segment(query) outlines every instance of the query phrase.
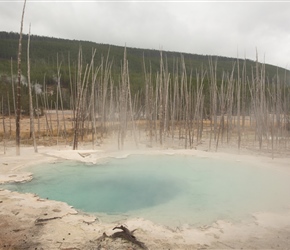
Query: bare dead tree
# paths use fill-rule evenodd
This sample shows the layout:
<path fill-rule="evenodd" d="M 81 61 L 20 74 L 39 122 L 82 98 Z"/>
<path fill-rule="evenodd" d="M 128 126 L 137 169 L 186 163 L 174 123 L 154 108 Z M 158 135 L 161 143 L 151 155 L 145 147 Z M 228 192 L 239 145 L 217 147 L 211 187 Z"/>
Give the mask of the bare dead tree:
<path fill-rule="evenodd" d="M 163 58 L 162 51 L 160 51 L 160 68 L 158 80 L 158 84 L 159 88 L 158 91 L 159 107 L 158 111 L 159 119 L 159 140 L 161 146 L 163 143 L 163 139 L 164 121 L 164 104 L 163 87 L 163 69 L 164 71 Z"/>
<path fill-rule="evenodd" d="M 211 146 L 213 134 L 214 134 L 214 138 L 216 141 L 217 133 L 217 74 L 216 76 L 217 68 L 217 61 L 213 64 L 212 58 L 210 58 L 209 61 L 209 69 L 210 89 L 210 131 L 209 148 L 210 151 L 211 147 Z"/>
<path fill-rule="evenodd" d="M 163 124 L 164 142 L 166 142 L 166 139 L 169 131 L 169 97 L 170 99 L 169 94 L 170 82 L 171 77 L 169 72 L 168 69 L 167 57 L 166 57 L 164 70 L 163 77 L 164 80 L 163 81 L 164 86 L 163 97 L 164 106 L 163 113 L 164 113 L 163 117 L 164 121 Z"/>
<path fill-rule="evenodd" d="M 235 61 L 232 66 L 232 69 L 231 74 L 228 78 L 227 81 L 227 91 L 226 95 L 227 107 L 227 143 L 229 143 L 231 138 L 233 126 L 233 121 L 232 117 L 233 113 L 234 97 L 235 85 L 234 73 L 235 69 Z"/>
<path fill-rule="evenodd" d="M 38 122 L 37 127 L 38 127 L 37 132 L 37 136 L 39 140 L 40 136 L 40 113 L 38 100 L 38 96 L 39 95 L 35 94 L 35 99 L 36 107 L 37 113 L 36 111 L 37 119 L 37 124 Z"/>
<path fill-rule="evenodd" d="M 122 69 L 122 73 L 120 85 L 119 102 L 119 133 L 118 137 L 119 145 L 119 149 L 123 149 L 127 130 L 127 110 L 128 90 L 128 74 L 127 59 L 127 55 L 126 48 L 125 46 L 124 53 Z"/>
<path fill-rule="evenodd" d="M 24 4 L 23 8 L 21 21 L 20 34 L 18 48 L 18 77 L 17 92 L 16 107 L 17 105 L 16 120 L 16 155 L 20 155 L 20 126 L 21 106 L 21 62 L 22 42 L 22 34 L 24 17 L 26 2 L 26 0 L 24 0 Z"/>
<path fill-rule="evenodd" d="M 199 144 L 202 138 L 203 130 L 203 114 L 204 96 L 203 91 L 204 87 L 204 83 L 205 73 L 202 68 L 200 73 L 197 72 L 196 75 L 196 89 L 194 90 L 195 94 L 195 101 L 193 105 L 195 106 L 194 110 L 194 114 L 193 131 L 194 131 L 196 125 L 197 129 L 196 136 L 196 144 Z"/>
<path fill-rule="evenodd" d="M 10 102 L 8 91 L 7 92 L 7 102 L 8 106 L 7 104 L 8 109 L 9 123 L 9 139 L 11 137 L 12 133 L 12 126 L 11 117 Z"/>
<path fill-rule="evenodd" d="M 2 118 L 3 134 L 3 142 L 4 154 L 6 154 L 6 130 L 5 123 L 4 108 L 4 103 L 3 94 L 2 96 L 2 103 L 1 101 L 2 107 Z"/>
<path fill-rule="evenodd" d="M 75 116 L 74 121 L 75 119 L 74 128 L 74 129 L 73 150 L 77 150 L 78 148 L 79 131 L 81 119 L 81 113 L 83 101 L 83 93 L 86 82 L 86 79 L 88 75 L 88 66 L 87 64 L 83 76 L 82 74 L 82 70 L 83 66 L 82 65 L 83 61 L 82 56 L 82 50 L 80 47 L 79 51 L 78 60 L 78 65 L 77 84 L 77 96 L 75 110 Z"/>
<path fill-rule="evenodd" d="M 15 92 L 14 83 L 13 68 L 13 62 L 11 57 L 11 80 L 12 92 L 13 102 L 13 106 L 15 119 L 16 121 L 16 103 Z"/>
<path fill-rule="evenodd" d="M 226 109 L 225 90 L 225 84 L 224 80 L 225 76 L 225 72 L 223 72 L 222 81 L 219 92 L 217 92 L 219 98 L 220 110 L 221 114 L 220 115 L 219 126 L 217 134 L 216 143 L 216 151 L 217 151 L 219 144 L 220 137 L 222 141 L 223 140 L 224 128 L 225 124 L 225 116 L 224 118 L 226 111 L 225 113 Z"/>
<path fill-rule="evenodd" d="M 88 109 L 91 115 L 91 121 L 92 131 L 91 129 L 92 137 L 92 144 L 94 150 L 95 144 L 96 126 L 96 88 L 95 90 L 97 75 L 98 77 L 98 73 L 100 70 L 101 66 L 98 66 L 95 70 L 94 67 L 94 62 L 92 59 L 92 69 L 91 84 L 91 94 L 90 98 L 89 107 Z M 92 53 L 92 57 L 93 59 L 96 52 L 96 50 L 93 50 Z"/>
<path fill-rule="evenodd" d="M 175 67 L 173 75 L 173 95 L 171 113 L 171 121 L 172 143 L 174 143 L 175 135 L 176 122 L 178 119 L 178 109 L 177 111 L 179 97 L 178 86 L 178 77 L 179 79 L 178 72 L 178 59 L 175 63 Z"/>
<path fill-rule="evenodd" d="M 242 148 L 241 147 L 241 124 L 240 120 L 241 114 L 241 84 L 240 69 L 239 60 L 238 58 L 237 63 L 238 77 L 236 85 L 237 91 L 237 124 L 238 142 L 238 149 Z"/>
<path fill-rule="evenodd" d="M 130 112 L 132 127 L 134 139 L 136 147 L 137 149 L 138 147 L 138 142 L 136 132 L 137 134 L 136 129 L 136 127 L 134 117 L 135 111 L 133 110 L 132 99 L 131 95 L 130 84 L 129 72 L 128 61 L 126 65 L 127 67 L 127 85 L 128 91 L 127 89 L 128 95 L 128 103 Z"/>
<path fill-rule="evenodd" d="M 145 112 L 146 124 L 145 131 L 149 133 L 149 144 L 148 146 L 152 147 L 153 137 L 153 122 L 154 104 L 153 100 L 154 98 L 153 93 L 152 78 L 152 74 L 151 63 L 149 67 L 149 72 L 147 72 L 144 55 L 143 56 L 143 65 L 145 81 Z"/>
<path fill-rule="evenodd" d="M 48 99 L 47 93 L 46 80 L 46 75 L 44 75 L 43 84 L 43 94 L 41 99 L 43 107 L 44 107 L 44 112 L 46 124 L 46 130 L 45 128 L 46 134 L 46 136 L 48 136 L 50 140 L 53 132 L 53 130 L 49 123 L 49 119 L 50 115 L 47 111 L 49 110 Z"/>
<path fill-rule="evenodd" d="M 36 141 L 34 123 L 34 114 L 32 96 L 32 89 L 30 75 L 30 38 L 31 24 L 29 27 L 28 41 L 27 48 L 27 76 L 28 80 L 29 98 L 29 104 L 30 122 L 30 138 L 32 137 L 33 140 L 34 150 L 37 154 L 38 151 Z"/>

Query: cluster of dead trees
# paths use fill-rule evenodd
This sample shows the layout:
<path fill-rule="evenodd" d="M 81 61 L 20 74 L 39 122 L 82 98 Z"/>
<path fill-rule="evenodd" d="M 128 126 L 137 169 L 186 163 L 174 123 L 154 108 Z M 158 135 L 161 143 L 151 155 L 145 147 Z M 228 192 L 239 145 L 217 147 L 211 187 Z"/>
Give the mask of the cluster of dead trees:
<path fill-rule="evenodd" d="M 73 65 L 74 71 L 69 70 L 70 84 L 70 104 L 71 118 L 69 122 L 65 117 L 65 111 L 63 107 L 62 79 L 61 70 L 62 62 L 57 58 L 57 87 L 56 100 L 53 104 L 48 102 L 44 75 L 43 94 L 32 96 L 30 78 L 29 51 L 29 42 L 28 40 L 27 56 L 28 70 L 27 75 L 29 90 L 30 112 L 30 134 L 36 152 L 40 129 L 39 115 L 33 115 L 33 110 L 39 110 L 38 99 L 41 101 L 46 121 L 45 126 L 46 136 L 51 137 L 55 135 L 57 144 L 60 138 L 64 139 L 65 143 L 71 143 L 73 149 L 78 149 L 79 141 L 83 141 L 85 136 L 90 140 L 93 148 L 100 139 L 109 135 L 115 135 L 119 148 L 123 148 L 128 136 L 135 141 L 136 148 L 140 142 L 145 142 L 149 146 L 158 145 L 175 146 L 186 148 L 193 148 L 206 140 L 209 150 L 217 150 L 220 144 L 235 143 L 238 148 L 251 146 L 261 149 L 266 148 L 273 153 L 283 149 L 289 149 L 290 133 L 289 129 L 290 107 L 290 87 L 286 69 L 284 77 L 280 71 L 271 79 L 266 75 L 265 65 L 258 62 L 258 52 L 255 66 L 249 70 L 246 64 L 246 60 L 235 60 L 230 72 L 224 71 L 220 77 L 217 72 L 217 62 L 210 57 L 207 64 L 189 72 L 182 55 L 176 59 L 170 70 L 165 55 L 160 51 L 160 63 L 158 72 L 153 74 L 149 63 L 143 58 L 144 74 L 144 83 L 137 92 L 131 93 L 129 66 L 125 49 L 118 80 L 112 76 L 112 63 L 109 50 L 107 57 L 102 57 L 100 65 L 95 65 L 95 57 L 96 51 L 92 49 L 92 55 L 90 63 L 85 64 L 82 55 L 82 51 L 80 47 L 77 63 Z M 20 97 L 21 79 L 21 38 L 25 5 L 24 4 L 19 42 L 18 71 L 18 82 L 16 90 L 13 89 L 16 127 L 16 142 L 17 154 L 20 154 L 20 131 L 21 101 Z M 7 125 L 3 114 L 3 133 L 4 151 L 7 135 Z M 47 110 L 55 110 L 57 119 L 55 128 L 51 122 L 51 117 Z M 35 134 L 35 128 L 34 121 L 37 117 L 38 138 Z M 36 107 L 32 106 L 35 98 Z M 4 104 L 2 96 L 2 109 Z"/>
<path fill-rule="evenodd" d="M 92 51 L 92 58 L 89 64 L 84 65 L 80 47 L 78 59 L 76 74 L 70 74 L 70 96 L 71 116 L 69 121 L 65 117 L 66 110 L 63 109 L 63 97 L 61 83 L 61 63 L 57 58 L 57 85 L 56 102 L 49 104 L 47 100 L 47 92 L 43 91 L 39 98 L 42 104 L 46 121 L 45 129 L 48 137 L 53 136 L 57 137 L 57 144 L 59 138 L 64 138 L 66 143 L 71 143 L 74 150 L 78 148 L 79 140 L 83 141 L 85 137 L 89 137 L 93 147 L 97 144 L 99 139 L 112 134 L 117 138 L 119 149 L 123 148 L 128 136 L 133 139 L 137 148 L 139 143 L 145 141 L 148 146 L 159 145 L 176 146 L 186 148 L 194 148 L 203 141 L 207 141 L 209 150 L 217 150 L 220 144 L 236 143 L 237 147 L 253 145 L 261 149 L 265 147 L 273 152 L 283 147 L 287 149 L 289 145 L 289 85 L 287 81 L 287 70 L 282 80 L 279 71 L 273 79 L 267 78 L 264 64 L 257 62 L 250 72 L 247 73 L 246 60 L 242 60 L 242 65 L 238 59 L 233 65 L 231 72 L 224 72 L 219 78 L 216 70 L 218 62 L 209 58 L 208 65 L 194 71 L 188 72 L 183 56 L 176 60 L 172 71 L 168 70 L 166 57 L 160 52 L 160 69 L 155 75 L 151 71 L 151 67 L 144 62 L 144 84 L 137 93 L 131 93 L 129 66 L 125 49 L 119 77 L 117 84 L 112 76 L 112 63 L 109 59 L 109 51 L 106 58 L 102 58 L 100 65 L 94 65 L 95 50 Z M 30 93 L 30 104 L 31 135 L 36 146 L 33 120 L 39 118 L 39 111 L 37 116 L 33 115 L 33 110 L 40 108 L 32 106 L 32 98 L 38 98 Z M 51 114 L 47 111 L 52 109 L 56 114 L 56 127 L 51 124 Z M 5 130 L 4 116 L 2 126 Z M 39 132 L 39 120 L 36 127 Z M 44 82 L 43 89 L 47 88 Z"/>

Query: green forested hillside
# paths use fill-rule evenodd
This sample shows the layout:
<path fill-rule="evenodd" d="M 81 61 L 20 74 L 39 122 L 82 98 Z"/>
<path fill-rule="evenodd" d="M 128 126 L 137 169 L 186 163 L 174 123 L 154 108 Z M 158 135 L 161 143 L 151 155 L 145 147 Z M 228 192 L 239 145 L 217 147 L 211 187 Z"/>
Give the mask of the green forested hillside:
<path fill-rule="evenodd" d="M 57 62 L 60 66 L 61 80 L 61 88 L 66 89 L 69 97 L 70 82 L 75 77 L 77 69 L 78 53 L 80 47 L 82 50 L 83 60 L 83 64 L 90 63 L 92 56 L 92 51 L 96 49 L 94 60 L 95 67 L 101 64 L 102 59 L 105 62 L 108 54 L 108 61 L 112 63 L 112 76 L 113 84 L 118 85 L 121 73 L 121 68 L 124 51 L 124 47 L 104 44 L 99 44 L 87 41 L 67 40 L 63 39 L 35 36 L 31 36 L 30 50 L 31 70 L 31 80 L 33 84 L 39 83 L 43 87 L 43 83 L 53 89 L 56 85 L 57 69 Z M 0 96 L 9 97 L 10 104 L 12 100 L 11 74 L 17 76 L 17 59 L 19 34 L 15 33 L 0 32 Z M 145 61 L 147 72 L 151 66 L 153 83 L 157 73 L 160 69 L 160 51 L 154 50 L 131 48 L 127 48 L 127 57 L 129 68 L 131 90 L 133 94 L 144 89 L 144 80 L 143 57 Z M 205 55 L 187 54 L 182 53 L 184 60 L 188 76 L 192 73 L 192 79 L 195 79 L 196 71 L 204 70 L 204 72 L 209 72 L 209 56 Z M 235 58 L 219 57 L 212 57 L 213 61 L 217 60 L 217 66 L 216 71 L 218 82 L 221 82 L 223 72 L 231 72 L 234 64 L 237 60 Z M 173 75 L 181 66 L 179 62 L 182 54 L 175 52 L 166 52 L 162 52 L 163 60 L 167 66 L 168 71 Z M 27 43 L 28 37 L 24 34 L 22 48 L 22 76 L 27 77 Z M 266 76 L 269 81 L 278 73 L 284 76 L 285 70 L 271 65 L 266 65 Z M 255 67 L 255 62 L 246 59 L 246 66 L 247 74 L 250 78 Z M 23 105 L 25 105 L 26 95 L 26 86 L 23 89 Z M 210 75 L 207 74 L 205 80 L 205 88 Z M 241 60 L 239 61 L 240 69 L 245 61 Z M 236 66 L 234 73 L 237 77 L 238 71 Z M 68 101 L 63 104 L 68 108 L 69 103 Z M 9 102 L 6 99 L 4 103 Z"/>

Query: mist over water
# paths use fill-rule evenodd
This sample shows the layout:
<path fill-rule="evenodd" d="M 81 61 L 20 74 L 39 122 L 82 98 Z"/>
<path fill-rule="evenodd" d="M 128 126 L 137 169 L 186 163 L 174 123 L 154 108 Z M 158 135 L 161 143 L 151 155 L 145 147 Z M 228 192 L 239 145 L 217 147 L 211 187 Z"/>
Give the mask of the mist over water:
<path fill-rule="evenodd" d="M 246 165 L 239 162 L 189 156 L 172 155 L 134 155 L 124 159 L 116 159 L 110 158 L 107 163 L 92 165 L 75 162 L 66 162 L 42 165 L 31 169 L 34 174 L 34 179 L 30 182 L 23 184 L 17 184 L 5 185 L 6 188 L 20 192 L 28 192 L 35 193 L 42 197 L 66 202 L 76 208 L 87 212 L 99 214 L 108 214 L 103 218 L 118 217 L 140 217 L 170 226 L 183 224 L 200 225 L 207 224 L 219 219 L 235 221 L 247 218 L 252 213 L 262 211 L 280 211 L 290 206 L 290 198 L 288 193 L 290 189 L 289 176 L 279 170 Z"/>

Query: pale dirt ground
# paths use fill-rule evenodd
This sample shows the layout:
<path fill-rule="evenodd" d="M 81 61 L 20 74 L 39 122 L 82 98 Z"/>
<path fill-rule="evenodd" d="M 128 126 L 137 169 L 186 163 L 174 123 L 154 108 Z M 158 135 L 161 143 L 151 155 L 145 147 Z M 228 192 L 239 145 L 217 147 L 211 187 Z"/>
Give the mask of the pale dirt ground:
<path fill-rule="evenodd" d="M 241 222 L 235 224 L 225 221 L 218 221 L 207 227 L 194 228 L 187 225 L 176 228 L 170 228 L 155 224 L 147 220 L 139 218 L 112 223 L 105 223 L 93 216 L 76 210 L 65 203 L 42 199 L 33 194 L 22 194 L 5 190 L 0 190 L 0 249 L 130 249 L 139 249 L 137 246 L 120 239 L 111 239 L 99 240 L 103 233 L 111 235 L 114 227 L 121 224 L 125 225 L 131 230 L 137 229 L 134 234 L 138 240 L 144 242 L 148 249 L 284 249 L 290 249 L 290 203 L 288 212 L 281 214 L 262 212 L 253 215 L 253 220 Z M 208 145 L 199 145 L 197 149 L 187 150 L 179 150 L 167 148 L 149 148 L 143 144 L 139 144 L 139 150 L 135 149 L 134 143 L 126 145 L 125 149 L 120 152 L 117 148 L 117 138 L 108 139 L 93 150 L 91 143 L 81 144 L 78 151 L 73 151 L 70 146 L 39 146 L 36 154 L 31 146 L 21 147 L 21 156 L 16 156 L 13 143 L 6 143 L 7 147 L 5 154 L 0 142 L 0 183 L 12 181 L 31 181 L 32 175 L 26 171 L 25 167 L 43 162 L 53 162 L 62 159 L 69 159 L 90 162 L 94 162 L 109 157 L 125 157 L 133 153 L 160 154 L 187 154 L 221 159 L 225 158 L 257 164 L 266 167 L 279 167 L 285 171 L 290 171 L 289 158 L 283 157 L 273 159 L 269 156 L 246 151 L 238 151 L 232 148 L 222 148 L 217 152 L 206 152 Z"/>

